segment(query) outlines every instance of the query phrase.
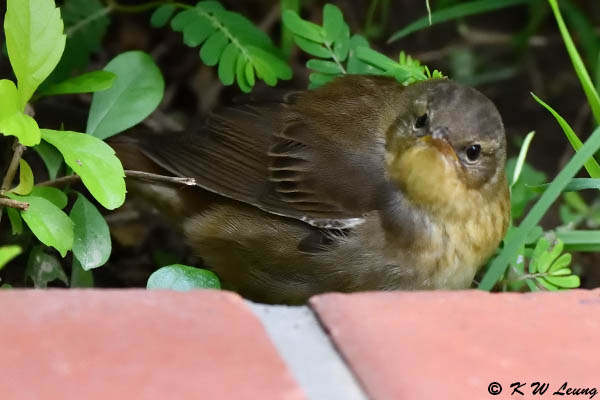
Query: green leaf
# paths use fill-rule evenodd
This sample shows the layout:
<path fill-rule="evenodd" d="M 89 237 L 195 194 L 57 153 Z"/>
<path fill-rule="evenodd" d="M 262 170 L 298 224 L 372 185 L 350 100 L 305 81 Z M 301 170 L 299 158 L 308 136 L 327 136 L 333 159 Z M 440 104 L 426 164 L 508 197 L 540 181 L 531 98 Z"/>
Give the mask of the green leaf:
<path fill-rule="evenodd" d="M 347 69 L 348 74 L 379 74 L 383 73 L 383 70 L 374 67 L 369 64 L 362 61 L 357 55 L 357 50 L 364 47 L 369 49 L 369 44 L 366 38 L 360 35 L 353 35 L 350 41 L 350 48 L 348 56 Z"/>
<path fill-rule="evenodd" d="M 54 180 L 57 176 L 60 169 L 63 163 L 63 158 L 59 151 L 54 147 L 44 141 L 40 141 L 40 143 L 32 148 L 35 150 L 44 162 L 48 171 L 49 179 Z"/>
<path fill-rule="evenodd" d="M 44 198 L 30 195 L 28 196 L 20 196 L 13 194 L 8 194 L 9 198 L 29 203 L 29 208 L 25 211 L 21 211 L 21 216 L 35 236 L 45 245 L 53 247 L 58 250 L 62 257 L 66 256 L 67 251 L 71 249 L 73 244 L 73 224 L 70 218 L 61 210 L 52 203 Z"/>
<path fill-rule="evenodd" d="M 308 68 L 312 69 L 317 72 L 327 74 L 340 75 L 344 73 L 341 71 L 339 65 L 334 62 L 330 61 L 322 60 L 310 59 L 306 64 Z"/>
<path fill-rule="evenodd" d="M 191 47 L 195 47 L 199 45 L 205 41 L 210 35 L 214 33 L 216 28 L 214 27 L 209 19 L 202 17 L 196 17 L 199 18 L 192 23 L 185 26 L 183 30 L 184 42 L 187 46 Z"/>
<path fill-rule="evenodd" d="M 535 100 L 550 112 L 555 118 L 563 130 L 566 136 L 573 148 L 577 151 L 582 147 L 582 143 L 576 134 L 567 122 L 551 107 L 536 96 L 535 94 L 531 93 Z M 592 178 L 600 178 L 600 166 L 594 157 L 590 157 L 590 159 L 586 161 L 584 165 L 587 171 Z"/>
<path fill-rule="evenodd" d="M 239 55 L 239 50 L 237 46 L 233 43 L 229 43 L 223 52 L 219 65 L 218 70 L 218 74 L 219 78 L 224 85 L 230 85 L 234 83 L 235 77 L 235 66 L 236 60 Z"/>
<path fill-rule="evenodd" d="M 557 240 L 551 250 L 546 252 L 540 256 L 540 262 L 537 270 L 542 273 L 548 272 L 552 263 L 557 259 L 562 252 L 564 245 L 560 240 Z"/>
<path fill-rule="evenodd" d="M 283 14 L 283 22 L 286 28 L 293 32 L 296 35 L 314 42 L 323 43 L 325 39 L 325 33 L 322 27 L 311 22 L 303 20 L 298 14 L 290 10 L 286 10 Z"/>
<path fill-rule="evenodd" d="M 543 277 L 543 280 L 557 287 L 562 288 L 576 288 L 580 286 L 580 279 L 577 275 L 563 276 L 553 276 L 552 275 Z"/>
<path fill-rule="evenodd" d="M 112 87 L 104 91 L 94 93 L 89 115 L 86 131 L 96 137 L 104 139 L 129 128 L 144 120 L 161 102 L 164 92 L 164 81 L 159 69 L 148 54 L 138 51 L 130 51 L 119 55 L 107 64 L 105 70 L 114 73 L 117 77 Z"/>
<path fill-rule="evenodd" d="M 557 291 L 558 289 L 558 287 L 548 282 L 545 278 L 546 277 L 537 277 L 535 278 L 538 283 L 546 289 L 550 291 Z"/>
<path fill-rule="evenodd" d="M 76 257 L 73 257 L 73 261 L 72 265 L 70 285 L 71 288 L 89 288 L 94 287 L 94 278 L 92 270 L 87 271 L 82 268 L 79 262 Z"/>
<path fill-rule="evenodd" d="M 526 208 L 533 200 L 541 195 L 530 187 L 541 184 L 547 179 L 545 174 L 542 172 L 537 170 L 525 162 L 522 166 L 518 181 L 511 187 L 511 219 L 516 220 L 522 216 Z M 510 158 L 506 164 L 506 176 L 514 176 L 517 162 L 517 158 Z"/>
<path fill-rule="evenodd" d="M 564 253 L 553 262 L 548 271 L 549 272 L 553 275 L 560 275 L 560 274 L 556 272 L 563 270 L 571 263 L 572 257 L 570 253 Z"/>
<path fill-rule="evenodd" d="M 535 134 L 535 131 L 530 131 L 526 136 L 521 147 L 512 176 L 512 179 L 509 186 L 512 188 L 516 183 L 518 181 L 522 171 L 526 156 L 532 140 Z"/>
<path fill-rule="evenodd" d="M 46 288 L 48 283 L 57 279 L 68 285 L 68 279 L 59 261 L 53 256 L 44 252 L 40 246 L 35 246 L 30 253 L 26 269 L 26 275 L 31 278 L 36 288 Z"/>
<path fill-rule="evenodd" d="M 600 179 L 586 178 L 575 178 L 570 180 L 567 185 L 563 188 L 563 192 L 571 192 L 584 190 L 591 189 L 600 189 Z M 527 186 L 532 190 L 538 192 L 543 192 L 551 183 L 547 183 L 546 184 L 531 186 Z"/>
<path fill-rule="evenodd" d="M 314 88 L 322 86 L 334 80 L 339 75 L 333 75 L 318 73 L 312 73 L 309 75 L 309 79 L 312 85 L 311 88 Z"/>
<path fill-rule="evenodd" d="M 547 210 L 558 197 L 563 189 L 566 185 L 582 167 L 585 161 L 589 159 L 600 147 L 600 127 L 598 127 L 586 141 L 582 147 L 561 171 L 530 211 L 520 225 L 516 230 L 514 235 L 510 241 L 506 242 L 504 247 L 500 253 L 492 262 L 479 285 L 479 288 L 483 290 L 491 290 L 500 277 L 503 275 L 509 263 L 513 260 L 519 249 L 529 233 L 539 222 Z"/>
<path fill-rule="evenodd" d="M 600 96 L 596 90 L 578 51 L 563 20 L 558 4 L 556 0 L 548 0 L 553 12 L 564 42 L 574 67 L 576 73 L 580 81 L 597 124 L 600 124 Z M 591 176 L 595 178 L 599 176 Z"/>
<path fill-rule="evenodd" d="M 349 51 L 350 47 L 350 31 L 348 25 L 344 23 L 341 31 L 334 43 L 334 53 L 340 62 L 345 61 L 348 56 Z"/>
<path fill-rule="evenodd" d="M 93 71 L 74 77 L 70 78 L 62 82 L 50 85 L 39 91 L 39 95 L 43 96 L 54 95 L 88 93 L 101 91 L 109 89 L 113 84 L 116 78 L 114 73 L 106 71 Z"/>
<path fill-rule="evenodd" d="M 36 121 L 32 118 L 22 112 L 22 108 L 19 103 L 19 97 L 17 89 L 13 82 L 9 80 L 3 79 L 0 82 L 0 133 L 17 137 L 22 145 L 29 146 L 36 146 L 40 141 L 40 132 Z"/>
<path fill-rule="evenodd" d="M 56 147 L 62 154 L 66 162 L 81 178 L 83 183 L 97 201 L 107 209 L 114 209 L 123 204 L 126 192 L 123 168 L 113 149 L 101 140 L 92 136 L 72 131 L 58 131 L 43 129 L 42 134 L 44 140 Z"/>
<path fill-rule="evenodd" d="M 213 66 L 217 64 L 224 49 L 228 42 L 228 40 L 223 31 L 218 31 L 211 35 L 202 47 L 200 51 L 200 57 L 205 64 L 209 66 Z"/>
<path fill-rule="evenodd" d="M 585 251 L 592 252 L 600 252 L 600 231 L 596 230 L 582 230 L 562 231 L 563 230 L 556 232 L 557 238 L 563 241 L 566 250 L 571 251 L 577 251 L 581 252 Z"/>
<path fill-rule="evenodd" d="M 561 269 L 552 270 L 551 276 L 565 276 L 572 275 L 572 270 L 569 268 L 559 268 Z M 570 258 L 569 261 L 570 263 Z"/>
<path fill-rule="evenodd" d="M 251 89 L 246 80 L 245 71 L 245 66 L 247 62 L 246 58 L 241 52 L 236 61 L 236 80 L 240 89 L 246 93 L 250 93 Z"/>
<path fill-rule="evenodd" d="M 154 11 L 151 17 L 151 22 L 150 20 L 151 26 L 156 28 L 165 26 L 168 22 L 177 8 L 171 4 L 164 4 L 158 8 Z"/>
<path fill-rule="evenodd" d="M 256 66 L 259 63 L 263 63 L 265 67 L 270 69 L 277 78 L 285 80 L 292 78 L 292 70 L 286 62 L 279 57 L 259 47 L 252 46 L 248 46 L 247 51 L 252 63 Z"/>
<path fill-rule="evenodd" d="M 25 105 L 38 87 L 50 74 L 58 63 L 64 50 L 66 37 L 63 33 L 63 22 L 60 15 L 60 10 L 56 8 L 53 0 L 7 0 L 7 10 L 4 22 L 7 49 L 12 67 L 18 82 L 19 101 L 20 111 L 24 110 Z"/>
<path fill-rule="evenodd" d="M 296 35 L 294 39 L 299 48 L 305 52 L 316 57 L 325 58 L 330 58 L 331 56 L 330 51 L 318 43 L 304 38 Z"/>
<path fill-rule="evenodd" d="M 223 6 L 221 5 L 219 1 L 201 1 L 196 4 L 196 8 L 197 8 L 205 12 L 211 13 L 215 13 L 224 10 Z"/>
<path fill-rule="evenodd" d="M 13 193 L 20 195 L 28 195 L 32 190 L 34 184 L 34 180 L 33 173 L 30 166 L 22 157 L 19 161 L 19 184 L 8 192 Z"/>
<path fill-rule="evenodd" d="M 543 254 L 547 252 L 550 247 L 550 243 L 545 237 L 541 237 L 538 241 L 531 257 L 531 261 L 529 267 L 529 273 L 534 274 L 540 272 L 539 264 L 542 259 Z"/>
<path fill-rule="evenodd" d="M 171 21 L 171 27 L 174 31 L 178 32 L 182 32 L 187 26 L 193 25 L 197 20 L 198 16 L 197 12 L 193 9 L 188 9 L 178 13 Z M 201 25 L 206 25 L 205 23 Z"/>
<path fill-rule="evenodd" d="M 226 85 L 231 85 L 235 80 L 243 92 L 250 92 L 255 83 L 256 77 L 264 80 L 269 85 L 273 86 L 277 83 L 277 79 L 289 79 L 292 75 L 291 69 L 284 59 L 267 34 L 258 29 L 250 20 L 238 13 L 225 10 L 219 2 L 211 1 L 201 1 L 194 7 L 179 13 L 172 19 L 171 25 L 174 30 L 183 32 L 184 42 L 189 46 L 194 47 L 203 44 L 200 50 L 200 57 L 205 64 L 211 66 L 219 64 L 218 71 L 220 80 Z"/>
<path fill-rule="evenodd" d="M 53 204 L 60 209 L 64 209 L 68 202 L 67 196 L 64 192 L 59 189 L 53 187 L 41 186 L 34 186 L 31 195 L 33 196 L 40 197 L 44 198 L 49 201 Z"/>
<path fill-rule="evenodd" d="M 23 252 L 20 246 L 16 245 L 10 245 L 8 246 L 4 246 L 0 247 L 0 269 L 1 269 L 9 262 Z"/>
<path fill-rule="evenodd" d="M 250 86 L 254 86 L 255 84 L 255 77 L 253 65 L 251 63 L 247 63 L 249 64 L 246 64 L 245 72 L 246 78 L 247 81 Z"/>
<path fill-rule="evenodd" d="M 220 285 L 219 280 L 215 274 L 210 271 L 178 264 L 163 267 L 154 272 L 149 278 L 147 284 L 147 289 L 166 289 L 180 291 L 187 291 L 195 289 L 219 289 Z"/>
<path fill-rule="evenodd" d="M 326 42 L 332 43 L 336 40 L 342 31 L 345 23 L 341 10 L 336 6 L 332 4 L 326 4 L 323 9 L 323 25 L 325 36 Z"/>
<path fill-rule="evenodd" d="M 104 218 L 93 204 L 87 200 L 84 196 L 78 193 L 78 196 L 69 215 L 74 224 L 74 234 L 73 253 L 85 271 L 102 266 L 107 262 L 111 252 L 111 240 L 108 226 Z"/>
<path fill-rule="evenodd" d="M 11 231 L 13 235 L 18 235 L 22 233 L 22 219 L 20 215 L 19 211 L 13 208 L 7 208 L 6 211 L 10 221 L 11 225 Z"/>
<path fill-rule="evenodd" d="M 416 31 L 430 26 L 439 23 L 471 15 L 479 14 L 526 3 L 531 0 L 475 0 L 477 1 L 462 2 L 454 6 L 448 7 L 432 13 L 413 22 L 395 33 L 389 38 L 387 44 L 391 43 Z"/>
<path fill-rule="evenodd" d="M 357 47 L 356 50 L 357 57 L 363 61 L 381 69 L 387 71 L 393 69 L 397 66 L 396 62 L 390 58 L 368 47 Z"/>

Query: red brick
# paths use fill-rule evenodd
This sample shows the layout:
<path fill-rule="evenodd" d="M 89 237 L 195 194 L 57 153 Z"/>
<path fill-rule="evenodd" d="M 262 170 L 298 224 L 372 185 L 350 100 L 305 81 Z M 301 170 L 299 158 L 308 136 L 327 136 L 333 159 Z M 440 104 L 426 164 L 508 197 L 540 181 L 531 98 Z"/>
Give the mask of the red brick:
<path fill-rule="evenodd" d="M 271 343 L 262 326 L 239 296 L 227 292 L 209 291 L 179 292 L 132 290 L 62 290 L 34 291 L 0 290 L 0 398 L 5 399 L 219 399 L 300 399 L 304 397 Z"/>
<path fill-rule="evenodd" d="M 544 396 L 550 397 L 565 381 L 573 388 L 596 388 L 600 392 L 600 290 L 589 291 L 579 290 L 559 293 L 513 294 L 492 294 L 479 291 L 447 292 L 403 292 L 365 293 L 349 295 L 327 294 L 312 299 L 311 304 L 369 395 L 374 399 L 469 399 L 530 398 L 533 381 L 548 382 L 550 387 Z M 528 384 L 520 389 L 530 396 L 511 396 L 510 384 L 517 381 Z M 505 388 L 500 396 L 488 395 L 488 385 L 495 380 Z M 574 397 L 589 399 L 588 395 Z"/>

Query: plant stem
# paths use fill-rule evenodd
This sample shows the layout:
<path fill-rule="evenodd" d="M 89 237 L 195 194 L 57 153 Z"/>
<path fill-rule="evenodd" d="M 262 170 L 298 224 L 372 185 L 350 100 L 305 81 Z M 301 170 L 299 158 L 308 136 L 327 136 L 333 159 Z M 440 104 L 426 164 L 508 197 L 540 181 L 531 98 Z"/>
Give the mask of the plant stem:
<path fill-rule="evenodd" d="M 347 74 L 347 72 L 344 67 L 339 60 L 335 54 L 330 44 L 326 42 L 324 44 L 327 49 L 331 54 L 331 56 L 334 61 L 335 62 L 342 73 L 343 74 Z"/>
<path fill-rule="evenodd" d="M 7 207 L 19 209 L 24 211 L 28 209 L 29 207 L 29 203 L 11 199 L 9 198 L 0 197 L 0 207 Z"/>
<path fill-rule="evenodd" d="M 282 24 L 281 31 L 281 47 L 284 54 L 288 57 L 290 56 L 292 48 L 294 44 L 294 37 L 293 33 Z M 290 10 L 299 13 L 300 9 L 300 0 L 280 0 L 280 12 L 282 16 L 286 10 Z"/>
<path fill-rule="evenodd" d="M 113 8 L 110 4 L 106 7 L 101 9 L 89 16 L 83 19 L 65 30 L 65 33 L 68 37 L 79 30 L 95 20 L 100 18 L 111 12 Z"/>
<path fill-rule="evenodd" d="M 18 168 L 19 166 L 19 162 L 24 151 L 25 147 L 19 143 L 18 139 L 15 139 L 13 146 L 14 153 L 1 186 L 0 187 L 0 193 L 3 193 L 10 189 Z M 1 222 L 4 207 L 0 203 L 0 220 Z"/>
<path fill-rule="evenodd" d="M 194 6 L 192 6 L 167 0 L 159 1 L 154 1 L 138 5 L 128 5 L 120 4 L 115 0 L 106 0 L 107 8 L 120 12 L 129 13 L 138 13 L 146 11 L 155 8 L 159 7 L 165 4 L 171 4 L 179 8 L 190 8 Z"/>
<path fill-rule="evenodd" d="M 194 178 L 180 177 L 174 177 L 155 174 L 143 172 L 141 171 L 125 170 L 125 176 L 129 178 L 138 179 L 143 179 L 163 183 L 180 184 L 188 186 L 195 186 L 196 182 Z M 74 174 L 61 177 L 56 179 L 43 182 L 36 185 L 38 186 L 62 187 L 74 183 L 79 182 L 81 179 L 79 175 Z"/>

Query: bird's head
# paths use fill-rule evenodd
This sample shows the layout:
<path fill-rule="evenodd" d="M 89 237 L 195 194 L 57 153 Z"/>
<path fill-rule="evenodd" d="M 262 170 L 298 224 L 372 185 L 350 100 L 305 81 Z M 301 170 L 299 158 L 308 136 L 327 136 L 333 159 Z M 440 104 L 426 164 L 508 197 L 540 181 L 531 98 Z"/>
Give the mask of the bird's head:
<path fill-rule="evenodd" d="M 506 181 L 504 173 L 506 158 L 506 142 L 504 129 L 501 118 L 494 104 L 486 97 L 476 90 L 445 79 L 418 82 L 404 89 L 403 103 L 395 120 L 386 133 L 386 173 L 391 182 L 401 189 L 410 201 L 437 209 L 450 202 L 454 206 L 473 197 L 480 197 L 486 201 L 491 201 L 506 194 Z"/>

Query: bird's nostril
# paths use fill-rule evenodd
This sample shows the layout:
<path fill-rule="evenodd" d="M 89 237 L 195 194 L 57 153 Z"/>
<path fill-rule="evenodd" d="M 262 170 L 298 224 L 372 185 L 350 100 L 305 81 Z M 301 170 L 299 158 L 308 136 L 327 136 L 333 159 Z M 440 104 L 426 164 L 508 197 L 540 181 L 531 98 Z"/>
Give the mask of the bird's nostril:
<path fill-rule="evenodd" d="M 448 142 L 449 138 L 449 131 L 447 127 L 436 127 L 432 132 L 432 138 L 435 139 L 440 139 L 445 141 Z"/>

